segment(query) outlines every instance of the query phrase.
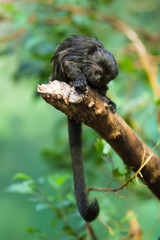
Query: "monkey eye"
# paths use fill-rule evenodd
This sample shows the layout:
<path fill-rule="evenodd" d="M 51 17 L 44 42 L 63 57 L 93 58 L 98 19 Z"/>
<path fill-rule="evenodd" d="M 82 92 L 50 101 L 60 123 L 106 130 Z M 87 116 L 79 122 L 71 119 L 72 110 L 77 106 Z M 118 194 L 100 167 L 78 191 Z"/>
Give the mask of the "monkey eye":
<path fill-rule="evenodd" d="M 95 70 L 95 74 L 97 75 L 101 75 L 102 73 L 100 69 L 96 69 L 98 70 Z"/>

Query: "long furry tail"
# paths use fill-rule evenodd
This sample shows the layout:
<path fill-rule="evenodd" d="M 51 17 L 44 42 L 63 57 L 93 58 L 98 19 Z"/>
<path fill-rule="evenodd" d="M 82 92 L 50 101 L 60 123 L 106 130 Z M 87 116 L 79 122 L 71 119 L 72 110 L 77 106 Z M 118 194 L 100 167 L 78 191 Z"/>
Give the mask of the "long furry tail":
<path fill-rule="evenodd" d="M 82 151 L 81 130 L 81 123 L 77 123 L 72 119 L 68 118 L 69 138 L 71 156 L 72 162 L 72 166 L 74 182 L 74 188 L 77 206 L 81 216 L 86 222 L 90 222 L 96 219 L 99 213 L 99 207 L 98 203 L 96 199 L 91 203 L 89 205 L 86 193 L 86 186 L 85 181 L 83 164 L 82 155 Z"/>

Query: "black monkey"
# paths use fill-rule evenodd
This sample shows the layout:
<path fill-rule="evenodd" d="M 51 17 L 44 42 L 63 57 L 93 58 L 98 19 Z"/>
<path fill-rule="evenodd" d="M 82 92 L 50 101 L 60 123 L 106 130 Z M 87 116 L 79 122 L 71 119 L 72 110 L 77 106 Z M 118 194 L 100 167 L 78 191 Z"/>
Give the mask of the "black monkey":
<path fill-rule="evenodd" d="M 74 35 L 68 38 L 58 46 L 52 58 L 53 64 L 53 72 L 51 76 L 51 80 L 56 80 L 63 81 L 72 85 L 80 92 L 85 93 L 87 85 L 96 90 L 102 95 L 105 96 L 108 89 L 107 84 L 118 75 L 119 69 L 116 61 L 112 54 L 104 48 L 103 44 L 97 39 L 78 35 Z M 89 205 L 86 193 L 86 189 L 82 156 L 82 152 L 81 133 L 81 123 L 77 123 L 72 119 L 68 119 L 69 135 L 70 149 L 72 161 L 72 166 L 74 178 L 74 187 L 76 200 L 79 211 L 82 217 L 86 222 L 90 222 L 96 219 L 99 213 L 99 207 L 98 203 L 96 199 L 91 203 Z M 116 106 L 108 97 L 108 102 L 112 111 L 115 112 L 116 110 Z"/>

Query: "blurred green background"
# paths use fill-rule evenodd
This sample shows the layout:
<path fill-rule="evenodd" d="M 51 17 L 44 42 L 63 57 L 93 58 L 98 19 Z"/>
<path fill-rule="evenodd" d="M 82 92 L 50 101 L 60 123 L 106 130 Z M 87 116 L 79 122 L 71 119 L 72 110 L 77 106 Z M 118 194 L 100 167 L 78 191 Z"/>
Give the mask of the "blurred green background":
<path fill-rule="evenodd" d="M 116 80 L 110 83 L 108 95 L 117 104 L 118 112 L 137 133 L 149 147 L 153 148 L 159 140 L 160 117 L 159 96 L 160 75 L 158 69 L 160 61 L 160 0 L 127 1 L 123 0 L 45 0 L 0 0 L 0 7 L 0 141 L 0 182 L 1 186 L 0 197 L 0 239 L 10 240 L 63 239 L 61 240 L 86 239 L 87 233 L 84 221 L 80 218 L 75 205 L 68 141 L 66 116 L 43 101 L 36 92 L 37 83 L 47 83 L 52 69 L 50 60 L 57 45 L 71 34 L 78 34 L 96 37 L 101 40 L 106 48 L 113 53 L 120 67 L 120 73 Z M 109 239 L 113 240 L 126 239 L 134 239 L 128 236 L 132 228 L 127 212 L 131 210 L 142 232 L 142 236 L 136 239 L 151 240 L 157 240 L 160 236 L 160 203 L 150 192 L 147 188 L 140 186 L 135 180 L 117 194 L 111 193 L 91 193 L 91 197 L 97 196 L 99 201 L 101 210 L 100 219 L 92 223 L 97 239 Z M 90 128 L 83 126 L 83 148 L 86 179 L 87 184 L 96 187 L 117 187 L 133 174 L 130 169 L 126 168 L 122 161 L 106 143 Z M 155 153 L 160 155 L 159 146 L 155 149 Z"/>

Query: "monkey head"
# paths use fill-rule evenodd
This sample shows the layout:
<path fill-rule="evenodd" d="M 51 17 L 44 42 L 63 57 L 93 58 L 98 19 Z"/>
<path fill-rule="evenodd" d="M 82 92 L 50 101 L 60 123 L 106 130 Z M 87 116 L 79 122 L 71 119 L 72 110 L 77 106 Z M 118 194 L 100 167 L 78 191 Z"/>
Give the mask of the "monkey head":
<path fill-rule="evenodd" d="M 108 51 L 106 49 L 98 48 L 98 49 L 88 56 L 88 61 L 89 59 L 87 66 L 83 68 L 83 73 L 87 80 L 88 85 L 94 88 L 98 88 L 102 86 L 104 86 L 112 80 L 118 75 L 119 71 L 118 65 L 113 55 Z"/>

